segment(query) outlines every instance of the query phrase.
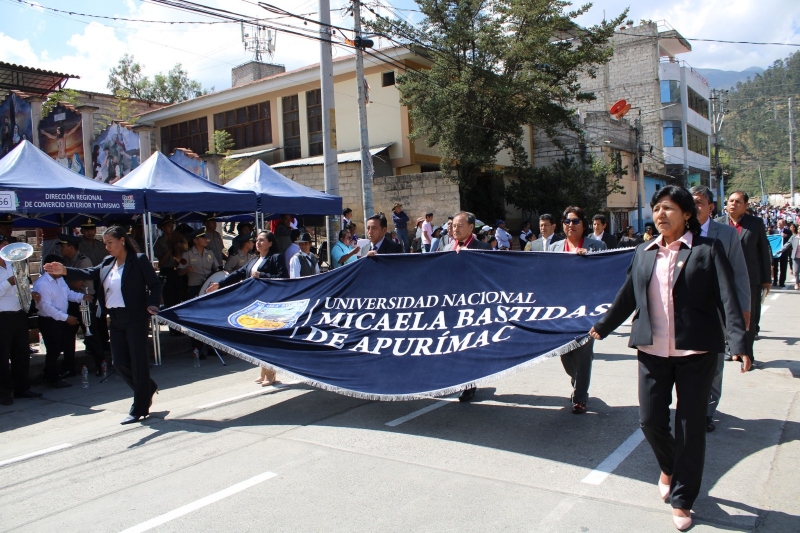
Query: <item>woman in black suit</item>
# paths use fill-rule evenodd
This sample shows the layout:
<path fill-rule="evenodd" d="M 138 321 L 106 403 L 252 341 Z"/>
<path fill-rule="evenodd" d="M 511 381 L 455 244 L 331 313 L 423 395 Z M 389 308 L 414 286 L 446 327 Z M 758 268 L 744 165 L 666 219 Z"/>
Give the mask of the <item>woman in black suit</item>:
<path fill-rule="evenodd" d="M 94 282 L 100 306 L 111 317 L 110 338 L 113 366 L 135 393 L 129 414 L 120 424 L 134 423 L 148 416 L 153 397 L 159 386 L 150 378 L 149 359 L 147 344 L 148 327 L 150 315 L 157 315 L 163 286 L 145 254 L 137 254 L 129 237 L 121 227 L 112 227 L 105 232 L 103 239 L 108 255 L 100 264 L 88 269 L 66 268 L 60 263 L 49 263 L 44 266 L 45 271 L 54 274 L 66 275 L 66 281 L 85 280 Z"/>
<path fill-rule="evenodd" d="M 232 273 L 219 283 L 211 283 L 205 293 L 210 293 L 224 287 L 232 285 L 249 277 L 256 278 L 289 278 L 283 255 L 276 252 L 270 253 L 277 242 L 272 232 L 264 230 L 258 233 L 255 244 L 257 253 L 242 267 Z"/>
<path fill-rule="evenodd" d="M 624 284 L 607 313 L 591 329 L 590 336 L 600 340 L 617 328 L 633 313 L 633 320 L 629 345 L 638 349 L 640 418 L 641 428 L 655 454 L 662 473 L 657 486 L 664 501 L 671 499 L 674 525 L 681 531 L 692 525 L 690 510 L 700 490 L 704 461 L 708 396 L 717 363 L 716 354 L 724 351 L 726 338 L 733 354 L 746 354 L 745 327 L 734 284 L 732 269 L 721 244 L 717 240 L 700 237 L 701 230 L 692 195 L 683 188 L 669 185 L 656 192 L 651 201 L 654 218 L 660 236 L 637 247 Z M 674 438 L 670 430 L 670 409 L 673 385 L 678 396 Z M 743 355 L 743 371 L 748 370 L 752 361 Z M 726 332 L 719 314 L 725 317 Z"/>

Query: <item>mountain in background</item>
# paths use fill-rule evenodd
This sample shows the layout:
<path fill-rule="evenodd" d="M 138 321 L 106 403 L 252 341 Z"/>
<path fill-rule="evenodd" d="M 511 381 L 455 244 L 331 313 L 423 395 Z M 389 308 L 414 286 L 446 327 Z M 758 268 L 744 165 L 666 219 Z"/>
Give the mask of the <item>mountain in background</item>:
<path fill-rule="evenodd" d="M 766 70 L 759 67 L 751 67 L 741 71 L 730 71 L 706 68 L 695 68 L 695 70 L 708 80 L 709 86 L 713 89 L 729 89 L 735 87 L 737 82 L 746 82 L 748 78 L 753 79 L 756 74 L 763 74 Z"/>

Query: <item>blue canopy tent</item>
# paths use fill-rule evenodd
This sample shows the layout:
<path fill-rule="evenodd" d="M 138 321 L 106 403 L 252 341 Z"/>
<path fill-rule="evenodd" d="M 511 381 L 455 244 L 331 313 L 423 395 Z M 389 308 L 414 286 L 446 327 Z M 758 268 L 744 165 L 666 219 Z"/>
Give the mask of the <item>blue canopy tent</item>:
<path fill-rule="evenodd" d="M 42 227 L 69 226 L 74 219 L 90 216 L 97 218 L 105 215 L 126 216 L 143 213 L 146 208 L 142 192 L 96 181 L 77 174 L 56 163 L 52 158 L 25 139 L 0 161 L 0 211 L 12 213 L 17 224 L 27 227 Z"/>

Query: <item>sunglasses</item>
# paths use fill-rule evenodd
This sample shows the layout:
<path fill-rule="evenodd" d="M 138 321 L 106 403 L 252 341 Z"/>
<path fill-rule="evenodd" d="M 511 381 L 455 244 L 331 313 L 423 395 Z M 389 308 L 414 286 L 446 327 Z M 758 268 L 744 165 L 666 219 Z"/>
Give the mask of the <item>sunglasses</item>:
<path fill-rule="evenodd" d="M 582 223 L 581 219 L 577 218 L 566 218 L 563 223 L 566 225 L 578 225 Z"/>

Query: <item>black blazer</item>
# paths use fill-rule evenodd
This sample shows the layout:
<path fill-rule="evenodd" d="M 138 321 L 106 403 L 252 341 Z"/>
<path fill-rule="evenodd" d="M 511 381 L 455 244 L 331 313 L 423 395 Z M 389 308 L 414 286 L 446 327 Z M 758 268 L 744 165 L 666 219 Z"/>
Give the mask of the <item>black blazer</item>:
<path fill-rule="evenodd" d="M 377 254 L 394 254 L 403 253 L 403 245 L 396 243 L 387 235 L 383 240 L 382 244 L 377 250 Z"/>
<path fill-rule="evenodd" d="M 734 283 L 733 271 L 721 243 L 715 239 L 694 236 L 691 250 L 683 243 L 677 257 L 672 289 L 675 317 L 675 349 L 721 353 L 725 351 L 726 334 L 720 316 L 725 317 L 727 336 L 732 354 L 745 354 L 745 326 Z M 626 280 L 608 311 L 593 327 L 603 338 L 616 329 L 633 313 L 633 320 L 629 347 L 652 345 L 653 341 L 647 294 L 656 259 L 658 246 L 648 242 L 638 246 L 628 270 Z"/>
<path fill-rule="evenodd" d="M 259 278 L 289 278 L 284 257 L 281 253 L 267 255 L 266 261 L 258 268 Z M 248 278 L 253 267 L 260 258 L 260 254 L 252 258 L 242 267 L 232 273 L 219 283 L 220 288 L 231 285 Z"/>
<path fill-rule="evenodd" d="M 739 236 L 746 263 L 750 285 L 753 286 L 771 283 L 772 252 L 767 238 L 763 220 L 756 216 L 744 214 L 740 221 L 742 230 Z M 729 224 L 728 214 L 718 218 L 717 221 L 724 224 Z"/>
<path fill-rule="evenodd" d="M 617 248 L 618 244 L 616 237 L 612 234 L 607 231 L 604 231 L 602 240 L 605 244 L 608 250 Z"/>
<path fill-rule="evenodd" d="M 126 309 L 143 319 L 150 316 L 147 307 L 152 306 L 159 307 L 161 300 L 162 284 L 151 263 L 145 255 L 128 253 L 123 269 L 121 282 L 122 294 Z M 113 256 L 106 256 L 100 264 L 90 268 L 82 269 L 67 267 L 66 281 L 86 280 L 94 282 L 99 305 L 105 310 L 105 292 L 102 286 L 103 281 L 108 277 L 116 260 Z"/>

